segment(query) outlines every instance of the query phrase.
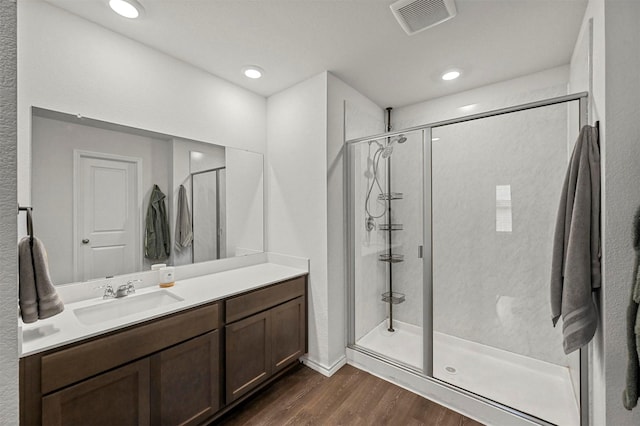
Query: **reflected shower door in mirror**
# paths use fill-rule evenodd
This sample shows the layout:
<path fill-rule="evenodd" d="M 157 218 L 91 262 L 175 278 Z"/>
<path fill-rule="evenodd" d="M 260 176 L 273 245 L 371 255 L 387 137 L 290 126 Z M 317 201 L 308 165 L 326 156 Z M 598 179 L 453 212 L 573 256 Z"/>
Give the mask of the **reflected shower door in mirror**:
<path fill-rule="evenodd" d="M 225 168 L 219 168 L 192 173 L 191 178 L 193 209 L 192 213 L 193 235 L 192 253 L 194 262 L 198 262 L 218 259 L 226 257 L 225 230 L 226 215 L 225 210 L 226 201 L 225 180 Z"/>
<path fill-rule="evenodd" d="M 179 265 L 263 252 L 263 159 L 262 154 L 176 137 L 33 107 L 31 188 L 35 233 L 47 247 L 52 280 L 57 284 L 86 281 L 91 279 L 149 270 L 153 263 Z M 216 168 L 215 179 L 197 173 Z"/>

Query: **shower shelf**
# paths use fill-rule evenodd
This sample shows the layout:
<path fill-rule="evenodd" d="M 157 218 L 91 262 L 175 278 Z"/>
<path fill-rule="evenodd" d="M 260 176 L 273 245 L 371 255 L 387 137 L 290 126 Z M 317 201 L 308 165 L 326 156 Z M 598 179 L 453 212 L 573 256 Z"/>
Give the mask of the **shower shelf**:
<path fill-rule="evenodd" d="M 377 228 L 381 231 L 398 231 L 403 230 L 403 224 L 389 224 L 385 223 L 383 224 L 379 224 Z"/>
<path fill-rule="evenodd" d="M 389 262 L 390 263 L 396 263 L 403 262 L 404 260 L 404 255 L 398 254 L 391 254 L 385 253 L 379 255 L 379 261 Z"/>
<path fill-rule="evenodd" d="M 397 292 L 384 292 L 386 293 L 382 293 L 382 301 L 386 303 L 399 304 L 405 301 L 405 294 Z"/>
<path fill-rule="evenodd" d="M 388 193 L 382 193 L 378 195 L 378 200 L 384 201 L 389 200 L 394 200 L 403 199 L 403 193 L 395 192 L 392 192 Z"/>

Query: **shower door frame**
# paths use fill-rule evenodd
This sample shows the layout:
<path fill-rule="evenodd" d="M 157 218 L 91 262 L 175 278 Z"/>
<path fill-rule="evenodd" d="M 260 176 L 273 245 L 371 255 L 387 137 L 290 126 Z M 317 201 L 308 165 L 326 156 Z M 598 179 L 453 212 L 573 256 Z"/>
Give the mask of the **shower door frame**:
<path fill-rule="evenodd" d="M 347 236 L 346 240 L 347 282 L 347 327 L 347 347 L 396 367 L 420 376 L 425 379 L 484 402 L 498 409 L 507 411 L 527 420 L 543 425 L 554 426 L 546 421 L 453 385 L 433 377 L 433 286 L 432 255 L 433 251 L 432 230 L 432 129 L 444 126 L 538 108 L 578 101 L 578 130 L 589 123 L 588 91 L 571 94 L 451 119 L 345 141 L 345 205 L 347 209 Z M 419 371 L 404 364 L 357 345 L 355 339 L 355 215 L 356 210 L 353 183 L 352 148 L 355 144 L 375 139 L 387 138 L 422 131 L 423 161 L 422 173 L 423 189 L 423 344 L 423 370 Z M 588 368 L 589 362 L 588 347 L 579 348 L 580 366 L 580 426 L 589 426 L 589 391 Z"/>
<path fill-rule="evenodd" d="M 221 198 L 220 193 L 221 190 L 220 179 L 221 172 L 226 170 L 226 166 L 218 167 L 190 173 L 191 197 L 191 215 L 192 235 L 195 235 L 195 220 L 194 197 L 194 176 L 210 173 L 215 173 L 216 179 L 216 221 L 215 225 L 216 229 L 215 233 L 216 235 L 216 258 L 211 260 L 216 260 L 221 259 L 221 222 L 222 224 L 221 215 L 221 209 L 220 202 Z M 192 241 L 191 248 L 191 257 L 192 263 L 195 263 L 195 243 Z M 225 199 L 225 209 L 226 207 L 226 197 Z"/>

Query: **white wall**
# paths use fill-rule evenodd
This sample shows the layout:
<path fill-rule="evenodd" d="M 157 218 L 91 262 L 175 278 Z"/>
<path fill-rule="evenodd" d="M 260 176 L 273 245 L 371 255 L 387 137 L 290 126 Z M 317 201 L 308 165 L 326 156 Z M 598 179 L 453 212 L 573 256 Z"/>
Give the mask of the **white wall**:
<path fill-rule="evenodd" d="M 20 77 L 18 81 L 19 202 L 29 204 L 30 182 L 30 107 L 34 106 L 88 117 L 190 139 L 220 144 L 264 153 L 266 149 L 266 102 L 265 98 L 233 85 L 217 77 L 69 13 L 41 0 L 18 2 L 18 70 Z"/>
<path fill-rule="evenodd" d="M 227 246 L 227 256 L 236 256 L 264 251 L 264 179 L 263 175 L 264 163 L 264 156 L 257 153 L 230 148 L 226 150 L 226 170 Z"/>
<path fill-rule="evenodd" d="M 310 258 L 309 305 L 309 365 L 328 375 L 345 360 L 346 332 L 346 273 L 345 258 L 346 230 L 344 204 L 344 173 L 343 164 L 345 133 L 355 134 L 368 127 L 372 116 L 382 118 L 381 108 L 331 74 L 324 72 L 268 98 L 268 155 L 267 159 L 268 251 L 288 254 Z M 345 122 L 345 103 L 351 103 L 367 118 L 350 127 Z"/>
<path fill-rule="evenodd" d="M 327 195 L 328 282 L 329 336 L 329 361 L 331 366 L 345 356 L 347 317 L 347 279 L 346 256 L 347 221 L 345 201 L 345 171 L 344 167 L 345 147 L 344 143 L 346 139 L 361 136 L 363 131 L 383 132 L 384 115 L 381 108 L 332 74 L 328 72 L 327 112 L 326 173 Z M 347 110 L 351 115 L 350 120 L 346 122 Z M 373 305 L 364 309 L 375 309 Z"/>
<path fill-rule="evenodd" d="M 431 123 L 477 113 L 566 94 L 569 69 L 567 65 L 536 73 L 443 97 L 415 104 L 394 109 L 392 121 L 394 130 Z M 474 107 L 466 110 L 459 107 L 474 105 Z"/>
<path fill-rule="evenodd" d="M 0 416 L 0 425 L 18 425 L 18 339 L 16 303 L 17 299 L 17 259 L 16 240 L 17 236 L 16 217 L 16 146 L 16 89 L 17 85 L 16 54 L 16 3 L 11 0 L 0 0 L 0 237 Z"/>
<path fill-rule="evenodd" d="M 268 251 L 310 258 L 310 269 L 308 301 L 309 319 L 309 361 L 329 370 L 329 309 L 328 305 L 329 293 L 327 278 L 327 184 L 326 180 L 327 148 L 327 73 L 322 73 L 268 98 L 267 119 L 267 231 Z"/>
<path fill-rule="evenodd" d="M 640 408 L 636 407 L 631 413 L 622 407 L 621 394 L 625 386 L 626 354 L 626 309 L 629 301 L 632 282 L 632 273 L 635 254 L 632 248 L 634 214 L 640 205 L 640 192 L 636 189 L 640 178 L 640 79 L 637 74 L 640 67 L 640 2 L 633 0 L 604 0 L 606 77 L 602 86 L 600 65 L 594 64 L 599 87 L 605 88 L 606 111 L 598 111 L 604 119 L 601 123 L 601 129 L 604 133 L 603 145 L 604 205 L 603 219 L 604 227 L 602 305 L 602 337 L 604 344 L 604 354 L 599 354 L 596 360 L 604 366 L 604 377 L 606 381 L 606 397 L 602 398 L 602 381 L 598 374 L 594 379 L 594 409 L 598 411 L 593 424 L 599 424 L 605 402 L 604 413 L 607 425 L 640 425 Z"/>

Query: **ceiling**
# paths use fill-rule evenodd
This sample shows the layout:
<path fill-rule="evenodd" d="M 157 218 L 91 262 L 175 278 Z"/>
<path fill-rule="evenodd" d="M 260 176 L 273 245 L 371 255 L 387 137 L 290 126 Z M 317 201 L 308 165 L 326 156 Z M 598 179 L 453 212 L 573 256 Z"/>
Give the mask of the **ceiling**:
<path fill-rule="evenodd" d="M 456 0 L 458 13 L 455 18 L 412 36 L 406 35 L 388 9 L 393 0 L 139 0 L 145 7 L 145 14 L 135 21 L 122 18 L 111 11 L 106 0 L 47 0 L 53 4 L 261 95 L 269 96 L 327 69 L 382 107 L 391 106 L 397 107 L 458 92 L 569 63 L 586 6 L 587 0 Z M 265 77 L 252 81 L 241 74 L 242 66 L 254 64 L 264 68 Z M 457 80 L 446 82 L 439 78 L 446 69 L 461 68 L 464 74 Z"/>

